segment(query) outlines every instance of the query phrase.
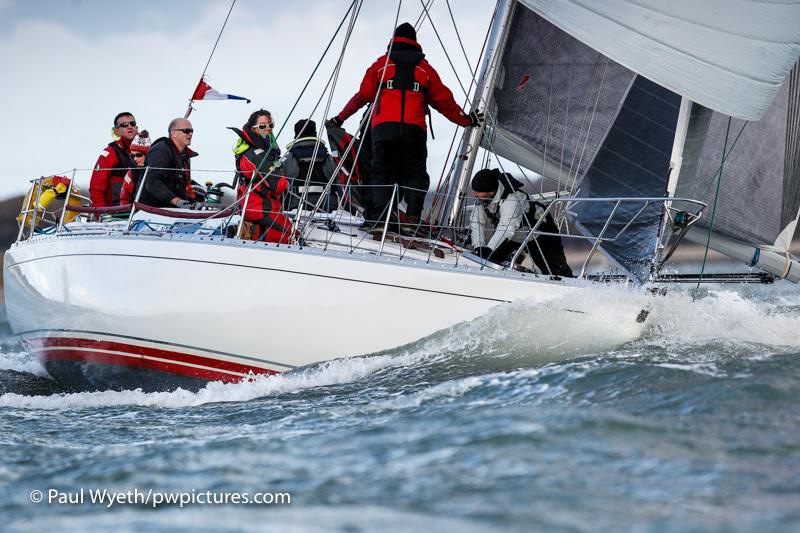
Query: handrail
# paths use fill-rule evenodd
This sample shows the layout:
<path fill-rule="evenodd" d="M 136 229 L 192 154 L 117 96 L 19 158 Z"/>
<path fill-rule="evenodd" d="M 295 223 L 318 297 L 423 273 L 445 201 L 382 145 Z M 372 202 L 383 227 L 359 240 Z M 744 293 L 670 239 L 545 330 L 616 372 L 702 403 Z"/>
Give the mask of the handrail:
<path fill-rule="evenodd" d="M 509 268 L 514 268 L 522 253 L 531 246 L 531 239 L 541 248 L 538 237 L 558 237 L 592 243 L 591 247 L 581 265 L 578 275 L 584 278 L 590 262 L 603 243 L 613 242 L 630 229 L 654 203 L 664 203 L 669 213 L 687 212 L 688 216 L 681 217 L 681 227 L 692 224 L 700 217 L 707 204 L 695 199 L 659 196 L 632 198 L 589 198 L 563 197 L 551 199 L 529 229 L 526 225 L 516 230 L 512 240 L 516 247 L 519 236 L 524 235 L 522 242 L 512 255 Z M 316 213 L 309 216 L 300 208 L 295 214 L 280 211 L 294 219 L 295 227 L 313 222 L 308 235 L 304 231 L 300 236 L 303 240 L 325 249 L 332 243 L 339 249 L 352 252 L 359 251 L 379 256 L 388 254 L 402 259 L 411 250 L 425 251 L 429 262 L 434 254 L 443 259 L 438 251 L 444 244 L 436 235 L 452 232 L 453 240 L 445 245 L 452 251 L 457 265 L 460 258 L 471 259 L 465 248 L 470 228 L 467 222 L 451 228 L 421 221 L 431 232 L 417 233 L 406 224 L 398 207 L 410 188 L 393 184 L 389 202 L 379 219 L 367 221 L 358 213 L 338 209 L 318 217 Z M 144 183 L 140 184 L 135 201 L 126 205 L 106 207 L 94 207 L 68 204 L 71 197 L 78 197 L 72 189 L 75 179 L 74 174 L 66 193 L 66 203 L 55 211 L 42 213 L 38 207 L 38 200 L 42 195 L 44 177 L 33 179 L 27 202 L 22 210 L 23 219 L 17 241 L 33 236 L 35 224 L 40 224 L 41 215 L 47 215 L 45 229 L 55 226 L 55 233 L 93 231 L 91 227 L 66 225 L 67 213 L 79 213 L 93 220 L 96 215 L 130 212 L 127 231 L 131 231 L 134 213 L 139 211 L 162 216 L 172 220 L 159 221 L 143 218 L 156 225 L 155 231 L 160 233 L 183 232 L 186 225 L 176 224 L 177 220 L 189 220 L 198 221 L 228 218 L 240 211 L 242 203 L 247 204 L 247 195 L 253 190 L 241 191 L 237 200 L 223 209 L 201 211 L 156 207 L 139 202 Z M 558 210 L 569 211 L 576 205 L 583 203 L 609 203 L 610 207 L 599 234 L 572 234 L 540 230 L 542 224 Z M 364 241 L 371 233 L 353 232 L 360 223 L 362 229 L 369 226 L 380 228 L 380 239 L 374 230 L 373 240 L 380 243 L 368 244 Z M 215 223 L 213 230 L 229 236 L 226 222 L 218 227 Z M 622 205 L 632 203 L 642 205 L 636 209 L 622 210 Z M 352 188 L 369 189 L 370 185 L 352 184 Z M 313 228 L 323 228 L 321 222 L 325 223 L 325 237 Z M 398 230 L 402 231 L 400 238 L 387 235 Z M 143 182 L 148 178 L 149 167 L 144 169 Z M 343 223 L 344 231 L 337 230 L 337 223 Z M 339 234 L 347 234 L 348 239 L 335 237 Z M 420 259 L 420 254 L 412 254 L 416 261 Z M 90 201 L 86 198 L 80 197 L 84 204 Z M 50 220 L 50 214 L 55 214 L 55 220 Z M 25 226 L 31 228 L 30 234 L 26 232 Z M 544 267 L 549 267 L 546 256 Z M 237 232 L 243 227 L 239 222 Z"/>
<path fill-rule="evenodd" d="M 553 199 L 546 207 L 544 212 L 528 233 L 524 240 L 511 259 L 511 265 L 515 264 L 519 256 L 526 247 L 531 238 L 540 235 L 553 235 L 549 233 L 538 231 L 539 227 L 556 205 L 566 203 L 570 205 L 581 203 L 611 203 L 615 204 L 600 233 L 597 237 L 585 237 L 569 235 L 558 235 L 567 238 L 583 238 L 595 241 L 589 254 L 582 267 L 581 276 L 583 276 L 585 268 L 601 242 L 614 241 L 631 226 L 632 222 L 641 214 L 648 205 L 657 202 L 684 202 L 694 205 L 699 208 L 695 217 L 690 224 L 697 220 L 707 206 L 705 202 L 688 198 L 666 197 L 621 197 L 599 198 L 562 197 Z M 613 238 L 603 238 L 621 203 L 645 203 L 644 207 L 637 212 Z M 667 209 L 674 209 L 673 206 Z"/>
<path fill-rule="evenodd" d="M 221 218 L 227 216 L 235 209 L 233 204 L 221 210 L 216 210 L 212 212 L 211 210 L 195 210 L 191 211 L 179 210 L 175 210 L 175 208 L 161 208 L 152 206 L 138 202 L 134 203 L 135 208 L 149 213 L 181 219 L 212 219 Z"/>

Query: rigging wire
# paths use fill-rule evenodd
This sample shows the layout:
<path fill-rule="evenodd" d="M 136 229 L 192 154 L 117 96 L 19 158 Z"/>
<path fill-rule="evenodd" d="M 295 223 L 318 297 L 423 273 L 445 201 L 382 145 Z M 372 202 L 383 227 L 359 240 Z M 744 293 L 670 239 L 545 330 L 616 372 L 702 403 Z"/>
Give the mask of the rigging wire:
<path fill-rule="evenodd" d="M 333 34 L 321 56 L 304 86 L 294 103 L 286 119 L 275 137 L 274 144 L 271 140 L 269 150 L 277 146 L 277 141 L 289 120 L 289 118 L 299 103 L 314 76 L 336 38 L 344 23 L 347 19 L 357 0 L 353 0 Z M 244 194 L 233 203 L 240 204 L 243 212 L 246 210 L 250 193 L 254 187 L 260 186 L 272 172 L 269 172 L 260 179 L 257 183 L 251 182 L 248 186 Z M 261 168 L 266 161 L 266 157 L 259 164 L 255 171 L 256 174 L 261 172 Z M 235 213 L 232 213 L 225 225 L 228 225 Z"/>
<path fill-rule="evenodd" d="M 313 116 L 322 100 L 326 91 L 328 86 L 330 86 L 329 96 L 323 112 L 323 118 L 328 115 L 331 103 L 343 61 L 345 52 L 351 36 L 363 2 L 362 0 L 352 15 L 342 45 L 342 50 L 340 54 L 331 77 L 326 85 L 326 87 L 317 103 L 309 116 Z M 297 209 L 298 218 L 305 205 L 308 194 L 308 189 L 312 172 L 316 163 L 316 157 L 312 157 L 311 163 L 304 181 L 303 189 Z M 316 139 L 314 149 L 312 154 L 317 154 L 321 140 L 318 134 Z M 318 204 L 323 201 L 326 195 L 321 195 Z M 309 117 L 303 125 L 303 130 L 310 120 Z M 337 174 L 332 174 L 333 179 Z M 315 203 L 315 212 L 317 206 Z"/>
<path fill-rule="evenodd" d="M 498 4 L 497 2 L 485 34 L 478 56 L 475 61 L 475 66 L 473 69 L 470 61 L 463 44 L 458 27 L 449 4 L 449 0 L 446 0 L 452 23 L 464 57 L 469 67 L 471 79 L 469 89 L 471 91 L 473 87 L 477 85 L 477 70 L 485 53 L 492 25 L 497 13 Z M 462 156 L 455 154 L 448 173 L 445 178 L 445 172 L 447 172 L 447 163 L 453 150 L 459 129 L 455 128 L 450 146 L 444 162 L 431 207 L 429 217 L 432 221 L 434 211 L 439 208 L 439 202 L 443 197 L 443 192 L 449 185 L 451 179 L 451 175 L 455 168 L 457 159 Z M 469 97 L 467 96 L 464 101 L 464 107 L 469 103 Z M 435 218 L 438 222 L 441 219 Z"/>
<path fill-rule="evenodd" d="M 729 115 L 728 120 L 723 148 L 723 156 L 720 165 L 711 217 L 709 224 L 707 239 L 704 252 L 703 260 L 698 278 L 698 280 L 693 299 L 697 299 L 697 294 L 704 274 L 710 243 L 718 202 L 721 182 L 723 174 L 723 168 L 725 159 L 730 152 L 727 150 L 727 146 L 732 119 Z M 732 145 L 731 150 L 734 149 Z"/>
<path fill-rule="evenodd" d="M 313 221 L 313 217 L 318 211 L 325 196 L 329 194 L 332 183 L 341 170 L 345 162 L 343 157 L 328 181 L 324 190 L 307 220 L 300 230 L 301 235 L 305 228 Z M 364 115 L 360 124 L 359 129 L 367 122 L 370 121 L 378 98 L 381 92 L 376 90 L 376 94 L 370 107 L 369 112 Z M 385 76 L 393 43 L 391 39 L 386 54 L 386 60 L 383 67 L 379 84 L 382 84 Z M 397 25 L 402 5 L 402 0 L 399 0 L 394 23 L 393 30 Z M 357 139 L 354 135 L 344 153 L 348 153 Z M 359 144 L 354 161 L 354 166 L 358 160 L 363 144 Z M 345 185 L 345 189 L 349 188 L 352 174 L 352 168 Z M 344 199 L 344 194 L 338 203 L 337 210 L 341 210 Z M 344 47 L 342 53 L 344 55 Z"/>
<path fill-rule="evenodd" d="M 418 33 L 421 28 L 421 25 L 424 21 L 425 10 L 422 10 L 415 23 L 414 24 L 415 29 Z M 428 0 L 427 6 L 428 8 L 433 4 L 434 0 Z"/>
<path fill-rule="evenodd" d="M 214 54 L 228 21 L 234 6 L 237 0 L 232 0 L 232 2 L 225 19 L 214 44 L 211 52 L 209 56 L 206 64 L 201 75 L 200 80 L 203 80 Z M 192 109 L 192 104 L 194 100 L 190 97 L 189 105 L 184 118 L 188 118 L 191 113 Z"/>

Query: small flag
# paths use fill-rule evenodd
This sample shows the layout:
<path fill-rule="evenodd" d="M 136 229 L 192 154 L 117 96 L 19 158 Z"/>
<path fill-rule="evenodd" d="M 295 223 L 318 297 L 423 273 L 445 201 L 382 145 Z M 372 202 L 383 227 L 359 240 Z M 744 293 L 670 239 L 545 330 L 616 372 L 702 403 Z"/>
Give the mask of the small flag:
<path fill-rule="evenodd" d="M 229 99 L 236 100 L 244 100 L 249 104 L 251 100 L 243 97 L 234 95 L 221 93 L 214 89 L 201 78 L 192 96 L 191 100 L 225 100 Z"/>
<path fill-rule="evenodd" d="M 530 80 L 531 79 L 530 75 L 526 74 L 520 79 L 520 80 L 515 89 L 520 93 L 524 92 L 525 88 Z"/>

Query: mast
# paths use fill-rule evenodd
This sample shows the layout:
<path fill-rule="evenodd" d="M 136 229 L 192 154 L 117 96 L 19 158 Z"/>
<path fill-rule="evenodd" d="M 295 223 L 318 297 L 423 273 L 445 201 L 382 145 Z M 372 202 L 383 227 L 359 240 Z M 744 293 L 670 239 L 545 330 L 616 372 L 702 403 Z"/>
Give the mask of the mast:
<path fill-rule="evenodd" d="M 502 48 L 507 36 L 507 28 L 510 23 L 513 9 L 516 4 L 515 0 L 498 0 L 495 18 L 492 25 L 484 59 L 477 82 L 476 89 L 471 105 L 471 109 L 476 110 L 483 104 L 487 120 L 493 111 L 490 107 L 492 102 L 491 93 L 497 81 Z M 442 220 L 449 226 L 453 226 L 462 204 L 465 189 L 473 169 L 478 148 L 483 137 L 485 125 L 478 128 L 465 128 L 457 154 L 457 162 L 453 172 L 453 178 L 448 186 L 446 203 L 442 215 Z"/>
<path fill-rule="evenodd" d="M 673 145 L 670 158 L 669 174 L 666 191 L 666 197 L 674 197 L 683 161 L 683 153 L 690 120 L 692 105 L 692 101 L 685 96 L 682 96 L 675 132 Z M 664 242 L 667 226 L 669 222 L 669 210 L 672 204 L 670 200 L 663 204 L 664 206 L 661 225 L 656 243 L 656 252 L 654 255 L 654 266 L 659 265 L 661 253 L 666 243 Z"/>

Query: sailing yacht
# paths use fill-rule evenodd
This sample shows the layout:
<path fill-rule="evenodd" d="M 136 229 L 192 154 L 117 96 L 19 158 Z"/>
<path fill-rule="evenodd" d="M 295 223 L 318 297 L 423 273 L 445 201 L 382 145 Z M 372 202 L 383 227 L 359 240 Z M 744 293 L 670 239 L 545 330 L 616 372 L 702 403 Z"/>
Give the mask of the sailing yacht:
<path fill-rule="evenodd" d="M 490 24 L 472 105 L 486 110 L 487 126 L 465 131 L 448 177 L 428 214 L 429 237 L 410 237 L 391 233 L 391 215 L 401 200 L 396 188 L 385 220 L 372 221 L 380 231 L 364 232 L 362 219 L 350 210 L 323 213 L 316 208 L 289 213 L 298 231 L 289 245 L 244 240 L 238 199 L 222 211 L 157 210 L 134 202 L 125 218 L 95 222 L 97 214 L 71 180 L 59 211 L 46 208 L 42 199 L 53 195 L 46 179 L 35 180 L 20 216 L 19 240 L 5 253 L 4 272 L 6 307 L 13 332 L 61 384 L 79 390 L 138 388 L 145 390 L 200 387 L 212 380 L 235 382 L 340 357 L 357 356 L 401 346 L 520 298 L 538 306 L 612 282 L 655 287 L 669 280 L 660 273 L 666 259 L 682 241 L 698 242 L 770 275 L 798 282 L 800 265 L 787 251 L 800 213 L 800 3 L 712 0 L 704 3 L 639 0 L 580 1 L 499 0 Z M 563 238 L 582 241 L 587 249 L 574 278 L 563 278 L 512 264 L 496 265 L 471 254 L 464 221 L 469 201 L 467 186 L 479 159 L 479 148 L 557 184 L 556 192 L 539 197 L 563 227 Z M 648 313 L 638 304 L 611 309 L 627 332 L 620 342 L 639 337 Z M 613 266 L 614 276 L 599 275 L 588 268 L 598 252 Z M 534 223 L 524 245 L 545 233 Z M 359 0 L 350 5 L 354 25 Z M 692 279 L 716 279 L 702 271 Z M 587 309 L 569 309 L 582 319 Z M 751 281 L 745 272 L 734 279 Z"/>

